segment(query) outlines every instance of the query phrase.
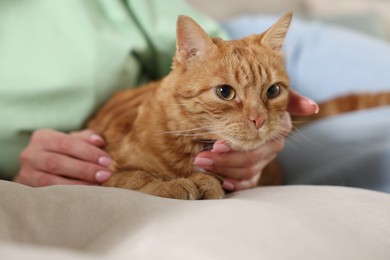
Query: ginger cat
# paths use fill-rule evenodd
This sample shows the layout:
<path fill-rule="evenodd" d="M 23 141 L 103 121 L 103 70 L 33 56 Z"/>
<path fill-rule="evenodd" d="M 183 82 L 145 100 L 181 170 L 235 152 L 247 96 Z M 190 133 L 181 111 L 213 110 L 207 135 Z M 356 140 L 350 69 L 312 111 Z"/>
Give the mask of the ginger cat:
<path fill-rule="evenodd" d="M 279 126 L 288 103 L 289 81 L 284 65 L 281 48 L 293 15 L 289 13 L 280 18 L 272 27 L 262 34 L 249 36 L 239 40 L 227 41 L 217 38 L 210 38 L 202 28 L 189 17 L 179 16 L 177 23 L 177 49 L 171 72 L 160 81 L 150 83 L 140 88 L 120 91 L 112 97 L 88 123 L 87 127 L 92 129 L 105 138 L 107 145 L 105 149 L 116 162 L 110 167 L 114 175 L 102 185 L 131 189 L 163 197 L 179 199 L 218 199 L 225 196 L 219 178 L 198 168 L 192 164 L 196 154 L 205 149 L 210 149 L 214 141 L 223 140 L 235 150 L 252 150 L 270 140 L 279 138 L 281 130 Z M 349 111 L 390 104 L 390 92 L 377 94 L 361 94 L 337 98 L 320 105 L 320 113 L 306 118 L 292 119 L 303 123 Z M 273 185 L 282 183 L 282 173 L 275 160 L 265 168 L 259 181 L 259 185 Z"/>
<path fill-rule="evenodd" d="M 249 36 L 240 40 L 227 41 L 217 38 L 210 38 L 202 28 L 191 18 L 184 16 L 179 17 L 177 23 L 177 49 L 171 72 L 160 81 L 148 84 L 140 88 L 121 91 L 114 95 L 88 123 L 87 127 L 92 129 L 105 138 L 107 145 L 105 149 L 113 158 L 115 162 L 112 166 L 113 176 L 102 185 L 131 189 L 163 197 L 179 199 L 218 199 L 223 197 L 224 193 L 219 179 L 193 165 L 193 160 L 196 154 L 209 147 L 216 140 L 223 140 L 235 150 L 250 150 L 260 146 L 269 140 L 277 138 L 283 129 L 278 129 L 288 102 L 289 79 L 284 67 L 284 61 L 280 51 L 292 17 L 290 13 L 280 18 L 271 28 L 262 34 Z"/>

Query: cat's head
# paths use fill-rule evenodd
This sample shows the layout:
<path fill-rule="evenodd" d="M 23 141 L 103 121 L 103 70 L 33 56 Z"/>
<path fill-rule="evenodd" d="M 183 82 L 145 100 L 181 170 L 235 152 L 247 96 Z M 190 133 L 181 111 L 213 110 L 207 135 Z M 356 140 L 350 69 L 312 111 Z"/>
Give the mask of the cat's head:
<path fill-rule="evenodd" d="M 292 17 L 290 13 L 280 18 L 272 27 L 262 34 L 254 35 L 238 40 L 227 41 L 217 38 L 210 38 L 202 28 L 191 18 L 184 16 L 179 16 L 177 24 L 177 52 L 173 62 L 173 68 L 168 81 L 174 86 L 172 94 L 174 98 L 178 115 L 180 122 L 175 130 L 180 131 L 199 140 L 225 140 L 233 149 L 244 150 L 254 149 L 269 140 L 277 138 L 280 134 L 280 124 L 288 103 L 289 81 L 285 68 L 281 48 Z"/>

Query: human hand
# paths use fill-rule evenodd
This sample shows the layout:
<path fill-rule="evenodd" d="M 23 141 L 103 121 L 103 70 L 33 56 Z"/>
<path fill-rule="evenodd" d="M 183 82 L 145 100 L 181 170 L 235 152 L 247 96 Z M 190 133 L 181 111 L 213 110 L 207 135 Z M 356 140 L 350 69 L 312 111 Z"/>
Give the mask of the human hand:
<path fill-rule="evenodd" d="M 14 181 L 27 185 L 36 187 L 63 184 L 97 185 L 107 180 L 111 175 L 108 169 L 111 159 L 107 153 L 101 149 L 105 144 L 103 138 L 94 133 L 92 130 L 86 130 L 75 132 L 68 134 L 49 129 L 42 129 L 34 132 L 27 147 L 21 153 L 19 157 L 20 165 L 20 170 Z"/>
<path fill-rule="evenodd" d="M 263 170 L 276 156 L 284 147 L 285 138 L 292 129 L 292 125 L 290 117 L 288 113 L 286 113 L 281 124 L 282 134 L 278 140 L 273 140 L 254 150 L 246 152 L 231 151 L 229 146 L 221 141 L 217 141 L 211 151 L 205 151 L 198 154 L 194 160 L 194 164 L 206 170 L 221 175 L 224 179 L 222 186 L 225 190 L 232 191 L 252 188 L 256 186 Z M 292 115 L 307 116 L 318 112 L 318 106 L 314 101 L 302 96 L 295 91 L 291 89 L 287 111 Z"/>

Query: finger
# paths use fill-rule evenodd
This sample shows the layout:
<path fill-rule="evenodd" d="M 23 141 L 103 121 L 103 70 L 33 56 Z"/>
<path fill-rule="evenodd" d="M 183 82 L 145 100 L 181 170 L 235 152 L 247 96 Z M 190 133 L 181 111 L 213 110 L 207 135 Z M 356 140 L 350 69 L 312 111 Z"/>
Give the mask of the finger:
<path fill-rule="evenodd" d="M 298 116 L 306 116 L 314 114 L 316 114 L 319 112 L 319 108 L 318 104 L 314 101 L 308 98 L 301 95 L 297 92 L 296 91 L 291 89 L 290 92 L 289 102 L 288 105 L 287 110 L 290 114 Z"/>
<path fill-rule="evenodd" d="M 34 187 L 40 187 L 54 185 L 98 185 L 95 183 L 78 180 L 76 180 L 65 178 L 60 176 L 54 175 L 40 171 L 35 170 L 33 171 L 23 171 L 20 173 L 18 175 L 15 179 L 16 182 Z"/>
<path fill-rule="evenodd" d="M 221 140 L 217 140 L 214 144 L 212 150 L 211 150 L 212 152 L 223 153 L 230 151 L 232 149 L 229 146 L 222 141 Z"/>
<path fill-rule="evenodd" d="M 223 188 L 228 191 L 235 191 L 253 188 L 256 187 L 259 180 L 261 176 L 260 172 L 259 174 L 256 175 L 249 179 L 244 180 L 226 179 L 224 181 L 222 185 Z"/>
<path fill-rule="evenodd" d="M 273 160 L 276 156 L 276 154 L 271 155 L 271 156 L 258 161 L 256 164 L 250 167 L 246 166 L 247 167 L 224 167 L 220 165 L 216 165 L 206 170 L 210 171 L 226 178 L 239 180 L 250 179 L 257 175 L 257 174 L 261 173 L 265 166 Z"/>
<path fill-rule="evenodd" d="M 64 155 L 56 153 L 48 152 L 42 152 L 38 153 L 34 161 L 34 167 L 39 170 L 45 172 L 66 177 L 89 182 L 100 183 L 105 182 L 112 174 L 104 167 L 89 162 L 83 161 Z"/>
<path fill-rule="evenodd" d="M 40 146 L 43 145 L 44 150 L 51 151 L 56 153 L 60 153 L 66 155 L 82 160 L 98 164 L 102 166 L 108 167 L 112 161 L 109 155 L 103 150 L 95 146 L 85 142 L 79 139 L 69 135 L 51 130 L 43 130 L 38 132 L 32 136 L 31 141 L 36 143 Z"/>
<path fill-rule="evenodd" d="M 82 131 L 77 131 L 69 133 L 71 137 L 72 136 L 78 138 L 84 141 L 99 147 L 103 147 L 105 146 L 105 142 L 103 138 L 90 129 L 86 129 Z"/>
<path fill-rule="evenodd" d="M 260 147 L 257 149 L 246 152 L 244 151 L 235 151 L 224 153 L 215 153 L 211 151 L 204 151 L 200 153 L 195 157 L 194 164 L 199 167 L 206 169 L 225 168 L 231 168 L 252 167 L 265 158 L 268 158 L 272 156 L 283 149 L 284 145 L 284 140 L 273 140 Z"/>
<path fill-rule="evenodd" d="M 224 168 L 217 166 L 210 168 L 212 169 L 206 169 L 221 176 L 225 178 L 234 179 L 238 180 L 249 179 L 251 178 L 260 172 L 264 167 L 265 163 L 261 162 L 259 162 L 259 163 L 251 167 L 241 168 Z"/>

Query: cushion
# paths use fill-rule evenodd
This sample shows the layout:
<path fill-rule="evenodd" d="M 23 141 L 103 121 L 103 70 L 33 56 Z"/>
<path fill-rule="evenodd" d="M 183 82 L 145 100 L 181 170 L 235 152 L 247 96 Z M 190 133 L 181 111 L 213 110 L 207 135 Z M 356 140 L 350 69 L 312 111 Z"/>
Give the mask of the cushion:
<path fill-rule="evenodd" d="M 71 186 L 54 186 L 43 188 L 33 188 L 10 182 L 0 181 L 0 259 L 202 259 L 388 259 L 390 244 L 390 194 L 354 188 L 323 186 L 288 186 L 260 188 L 228 194 L 224 200 L 200 201 L 181 201 L 156 197 L 128 190 L 114 188 Z"/>

